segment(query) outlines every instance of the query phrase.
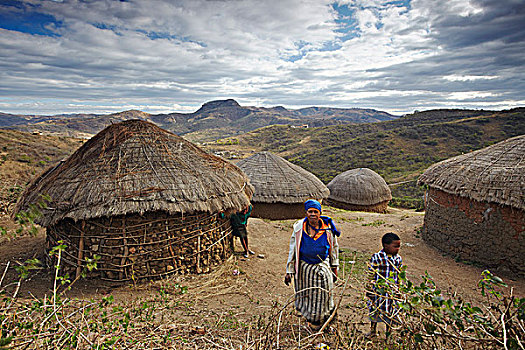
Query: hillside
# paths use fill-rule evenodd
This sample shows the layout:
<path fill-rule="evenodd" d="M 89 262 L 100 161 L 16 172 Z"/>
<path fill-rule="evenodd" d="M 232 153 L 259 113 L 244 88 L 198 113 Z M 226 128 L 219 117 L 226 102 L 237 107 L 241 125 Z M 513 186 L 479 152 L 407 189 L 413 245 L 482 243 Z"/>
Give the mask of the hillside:
<path fill-rule="evenodd" d="M 516 135 L 525 134 L 525 107 L 506 111 L 435 110 L 412 114 L 392 121 L 353 125 L 342 125 L 307 129 L 284 126 L 273 126 L 259 129 L 238 137 L 218 141 L 207 146 L 211 151 L 233 153 L 243 151 L 242 157 L 253 151 L 271 151 L 310 171 L 327 184 L 335 175 L 347 170 L 360 167 L 367 167 L 381 174 L 389 184 L 402 183 L 391 187 L 395 203 L 407 206 L 421 207 L 423 190 L 416 186 L 415 180 L 430 165 L 447 158 L 481 148 Z"/>
<path fill-rule="evenodd" d="M 9 125 L 5 120 L 0 126 L 4 128 L 8 128 L 31 133 L 39 133 L 47 135 L 64 136 L 76 138 L 90 138 L 108 125 L 131 119 L 138 119 L 151 120 L 149 114 L 140 111 L 132 110 L 106 115 L 84 114 L 70 114 L 51 116 L 21 116 L 25 122 L 18 121 L 17 123 Z"/>
<path fill-rule="evenodd" d="M 83 140 L 75 139 L 67 137 L 58 137 L 33 134 L 12 130 L 0 130 L 0 217 L 6 214 L 16 201 L 19 195 L 27 183 L 35 176 L 51 165 L 68 156 L 82 144 Z"/>
<path fill-rule="evenodd" d="M 240 134 L 248 132 L 264 126 L 280 124 L 289 125 L 307 125 L 311 127 L 315 127 L 353 123 L 367 123 L 395 119 L 396 117 L 385 112 L 377 111 L 372 109 L 312 107 L 295 110 L 289 110 L 283 107 L 275 107 L 269 108 L 259 107 L 241 106 L 233 99 L 206 102 L 196 111 L 192 113 L 149 114 L 144 112 L 133 110 L 107 115 L 82 114 L 49 116 L 28 116 L 4 114 L 0 113 L 0 127 L 17 129 L 23 131 L 75 137 L 90 137 L 102 130 L 107 125 L 129 119 L 142 119 L 150 121 L 164 128 L 195 142 L 213 141 L 217 139 Z"/>

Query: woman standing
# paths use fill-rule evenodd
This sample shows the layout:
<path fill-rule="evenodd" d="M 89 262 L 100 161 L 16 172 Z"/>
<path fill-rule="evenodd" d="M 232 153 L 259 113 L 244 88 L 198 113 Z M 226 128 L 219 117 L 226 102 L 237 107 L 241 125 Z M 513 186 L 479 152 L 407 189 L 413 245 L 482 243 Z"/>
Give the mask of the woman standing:
<path fill-rule="evenodd" d="M 290 239 L 289 254 L 286 267 L 285 284 L 289 285 L 293 275 L 295 283 L 295 307 L 298 312 L 307 319 L 309 326 L 316 332 L 327 319 L 333 310 L 334 306 L 332 291 L 334 282 L 337 278 L 339 260 L 338 256 L 339 250 L 337 239 L 340 234 L 331 218 L 326 216 L 321 216 L 322 209 L 320 203 L 315 200 L 306 200 L 305 205 L 306 217 L 296 222 L 293 227 L 293 231 Z"/>

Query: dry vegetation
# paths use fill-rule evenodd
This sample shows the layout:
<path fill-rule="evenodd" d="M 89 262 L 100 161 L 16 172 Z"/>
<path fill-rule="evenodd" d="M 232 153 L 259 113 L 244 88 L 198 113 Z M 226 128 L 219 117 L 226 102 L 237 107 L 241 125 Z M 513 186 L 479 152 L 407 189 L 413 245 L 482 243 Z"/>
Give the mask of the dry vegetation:
<path fill-rule="evenodd" d="M 340 279 L 334 292 L 338 308 L 337 317 L 320 335 L 309 331 L 304 320 L 296 316 L 292 305 L 293 291 L 282 283 L 287 244 L 293 220 L 277 221 L 250 219 L 249 228 L 252 249 L 265 258 L 244 259 L 237 253 L 211 274 L 174 276 L 157 281 L 120 285 L 94 280 L 71 281 L 54 274 L 53 269 L 43 270 L 32 258 L 42 258 L 43 234 L 17 239 L 0 245 L 1 280 L 0 289 L 3 295 L 0 311 L 4 342 L 16 349 L 68 348 L 93 349 L 113 348 L 244 349 L 310 349 L 315 348 L 346 349 L 455 349 L 461 347 L 467 349 L 500 349 L 505 337 L 516 340 L 508 345 L 508 349 L 520 349 L 517 341 L 523 342 L 522 332 L 524 311 L 525 280 L 509 280 L 510 287 L 502 287 L 499 280 L 489 275 L 485 280 L 485 297 L 476 283 L 481 277 L 481 268 L 460 264 L 425 245 L 416 229 L 421 226 L 422 214 L 409 211 L 392 209 L 386 214 L 351 212 L 327 207 L 327 214 L 334 218 L 343 233 L 340 242 L 342 251 Z M 404 304 L 403 321 L 386 341 L 384 331 L 377 337 L 370 339 L 365 337 L 368 326 L 364 284 L 368 258 L 376 250 L 379 238 L 386 230 L 398 232 L 403 240 L 402 254 L 408 273 L 401 290 L 394 286 L 384 286 L 396 290 L 396 298 Z M 424 276 L 427 270 L 433 278 Z M 60 248 L 54 251 L 59 258 Z M 237 241 L 236 252 L 241 250 Z"/>
<path fill-rule="evenodd" d="M 35 275 L 32 269 L 37 267 L 31 261 L 18 268 L 21 278 L 11 283 L 2 277 L 0 288 L 3 298 L 0 304 L 0 319 L 2 326 L 1 346 L 17 349 L 104 349 L 108 348 L 123 349 L 133 348 L 220 349 L 454 349 L 498 349 L 502 348 L 519 349 L 523 341 L 524 311 L 524 299 L 509 294 L 508 288 L 503 288 L 497 278 L 487 275 L 483 283 L 486 301 L 479 306 L 473 305 L 461 296 L 442 293 L 431 278 L 425 277 L 420 285 L 415 285 L 403 276 L 402 288 L 385 281 L 385 288 L 395 291 L 396 299 L 402 305 L 401 322 L 387 339 L 384 334 L 369 339 L 365 332 L 368 325 L 363 286 L 367 256 L 359 251 L 342 253 L 343 270 L 334 292 L 338 314 L 317 333 L 310 331 L 305 322 L 293 312 L 293 293 L 286 293 L 277 298 L 268 290 L 256 292 L 250 285 L 255 279 L 248 276 L 248 267 L 237 257 L 233 257 L 211 274 L 200 276 L 173 276 L 159 281 L 113 288 L 99 284 L 95 291 L 93 284 L 89 287 L 82 281 L 68 289 L 69 282 L 57 275 L 47 277 L 52 287 L 43 296 L 30 293 L 23 287 L 24 279 Z M 60 248 L 53 251 L 60 261 Z M 8 263 L 4 270 L 12 268 Z"/>

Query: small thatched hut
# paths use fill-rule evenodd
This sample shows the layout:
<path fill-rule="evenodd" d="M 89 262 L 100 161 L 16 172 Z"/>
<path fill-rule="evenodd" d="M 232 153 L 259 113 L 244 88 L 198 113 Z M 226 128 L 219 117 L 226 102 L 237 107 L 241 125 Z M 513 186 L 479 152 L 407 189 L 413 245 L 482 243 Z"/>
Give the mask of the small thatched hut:
<path fill-rule="evenodd" d="M 237 165 L 246 173 L 255 189 L 255 191 L 252 201 L 253 207 L 252 216 L 257 217 L 277 220 L 282 219 L 291 219 L 304 217 L 305 213 L 304 208 L 304 202 L 309 199 L 323 200 L 328 196 L 329 192 L 328 188 L 313 174 L 298 166 L 291 163 L 283 158 L 268 152 L 260 152 L 238 162 Z"/>
<path fill-rule="evenodd" d="M 372 170 L 367 168 L 358 168 L 343 172 L 332 179 L 332 180 L 327 186 L 331 192 L 328 198 L 328 204 L 335 207 L 348 210 L 375 212 L 382 213 L 386 212 L 388 204 L 392 198 L 390 189 L 383 178 L 378 174 Z"/>
<path fill-rule="evenodd" d="M 436 247 L 463 260 L 480 263 L 488 267 L 498 267 L 525 276 L 525 135 L 521 135 L 479 150 L 443 161 L 428 168 L 417 182 L 428 185 L 425 202 L 426 210 L 422 237 Z"/>
<path fill-rule="evenodd" d="M 17 206 L 17 211 L 25 210 L 32 204 L 38 203 L 42 194 L 50 197 L 48 207 L 36 221 L 47 228 L 47 251 L 62 240 L 67 247 L 62 255 L 63 269 L 72 276 L 80 274 L 89 260 L 98 256 L 98 269 L 87 275 L 104 279 L 122 281 L 141 278 L 153 278 L 172 273 L 207 272 L 232 254 L 230 243 L 231 231 L 229 220 L 222 219 L 218 212 L 238 211 L 249 204 L 254 189 L 240 169 L 228 162 L 207 153 L 191 143 L 151 123 L 139 120 L 131 120 L 109 126 L 89 140 L 66 160 L 36 179 L 26 190 Z"/>

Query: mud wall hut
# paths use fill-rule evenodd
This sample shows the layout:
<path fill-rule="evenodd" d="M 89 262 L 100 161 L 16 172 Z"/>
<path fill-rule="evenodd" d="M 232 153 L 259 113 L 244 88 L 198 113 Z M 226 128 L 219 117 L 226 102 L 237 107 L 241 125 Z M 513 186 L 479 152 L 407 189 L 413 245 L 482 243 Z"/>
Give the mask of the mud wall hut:
<path fill-rule="evenodd" d="M 47 207 L 36 221 L 47 229 L 46 247 L 47 252 L 61 241 L 67 246 L 62 255 L 63 271 L 72 276 L 79 275 L 93 259 L 98 259 L 96 271 L 88 271 L 88 276 L 117 281 L 146 278 L 155 278 L 174 273 L 205 273 L 232 255 L 230 221 L 221 218 L 220 212 L 231 212 L 240 210 L 249 204 L 253 191 L 245 174 L 233 164 L 205 152 L 193 144 L 151 123 L 140 120 L 131 120 L 109 126 L 89 140 L 67 159 L 37 178 L 26 190 L 19 201 L 16 211 L 26 210 L 31 204 L 39 203 L 41 194 L 50 197 Z"/>
<path fill-rule="evenodd" d="M 419 178 L 418 183 L 428 185 L 425 201 L 425 213 L 422 237 L 432 245 L 462 260 L 479 263 L 486 267 L 493 268 L 520 275 L 525 276 L 525 135 L 521 135 L 473 152 L 452 158 L 433 165 Z"/>
<path fill-rule="evenodd" d="M 304 202 L 309 199 L 316 199 L 321 201 L 328 197 L 329 191 L 327 187 L 314 175 L 306 170 L 276 155 L 269 152 L 260 152 L 238 162 L 237 165 L 246 173 L 255 189 L 252 201 L 253 206 L 252 217 L 272 219 L 275 220 L 299 218 L 304 217 L 305 213 L 304 208 Z"/>
<path fill-rule="evenodd" d="M 372 170 L 367 168 L 359 168 L 350 170 L 337 175 L 327 186 L 330 190 L 330 194 L 327 201 L 329 205 L 346 210 L 376 212 L 381 213 L 385 213 L 389 202 L 392 198 L 390 189 L 383 178 L 378 174 Z"/>

